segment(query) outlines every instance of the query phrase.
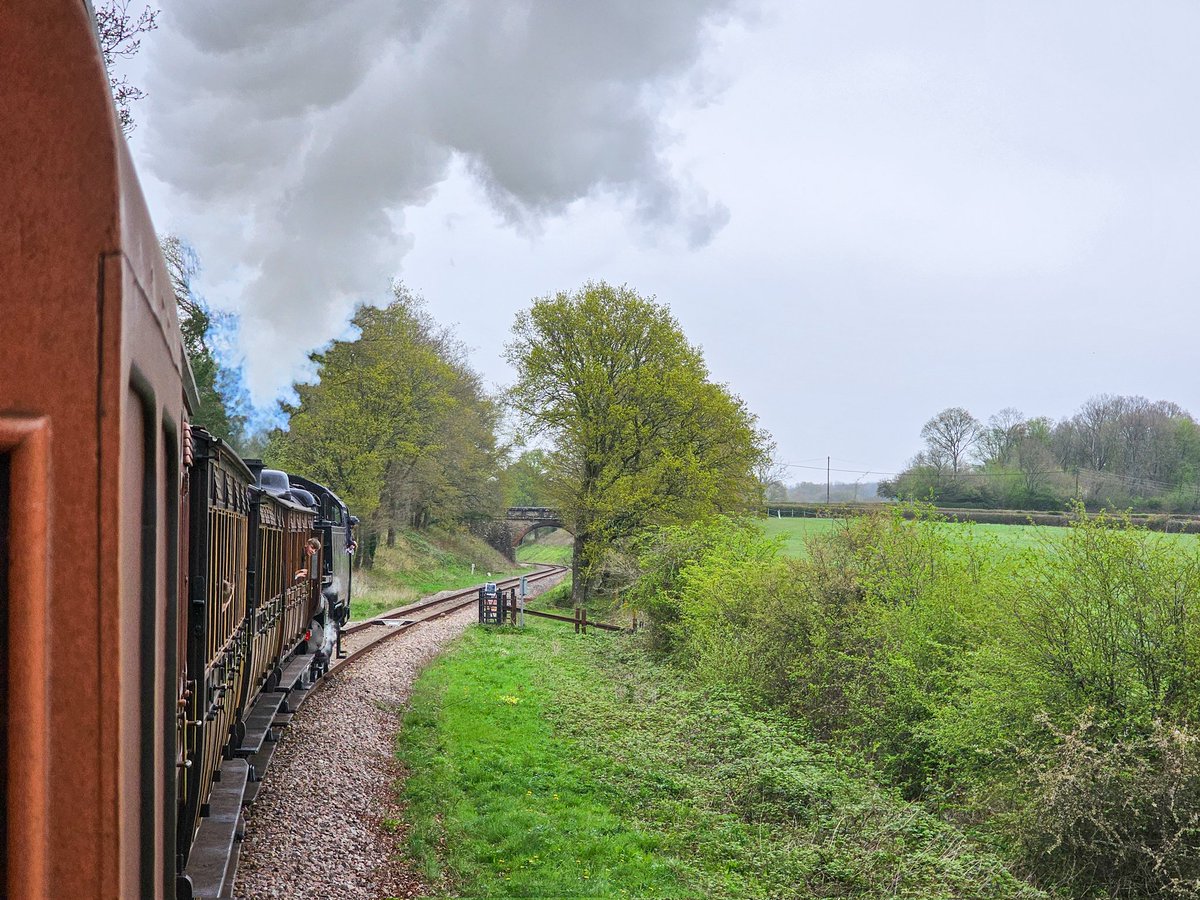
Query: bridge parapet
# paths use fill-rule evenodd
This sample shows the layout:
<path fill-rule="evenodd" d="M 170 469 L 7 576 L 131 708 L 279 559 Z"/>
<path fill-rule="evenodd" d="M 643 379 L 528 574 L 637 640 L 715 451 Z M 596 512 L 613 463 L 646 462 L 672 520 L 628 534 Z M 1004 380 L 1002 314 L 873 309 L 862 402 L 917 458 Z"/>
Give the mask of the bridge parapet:
<path fill-rule="evenodd" d="M 512 507 L 507 510 L 506 519 L 517 521 L 550 521 L 561 522 L 561 516 L 558 510 L 546 507 Z"/>

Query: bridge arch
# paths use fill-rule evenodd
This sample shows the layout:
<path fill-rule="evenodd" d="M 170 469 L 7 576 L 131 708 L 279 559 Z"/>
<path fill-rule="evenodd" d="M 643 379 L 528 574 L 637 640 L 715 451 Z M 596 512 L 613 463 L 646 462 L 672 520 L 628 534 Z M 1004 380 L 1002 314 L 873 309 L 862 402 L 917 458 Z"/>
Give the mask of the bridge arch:
<path fill-rule="evenodd" d="M 513 507 L 506 511 L 505 519 L 508 524 L 511 537 L 511 546 L 515 549 L 528 533 L 538 528 L 548 527 L 561 529 L 571 532 L 558 510 L 544 507 Z"/>

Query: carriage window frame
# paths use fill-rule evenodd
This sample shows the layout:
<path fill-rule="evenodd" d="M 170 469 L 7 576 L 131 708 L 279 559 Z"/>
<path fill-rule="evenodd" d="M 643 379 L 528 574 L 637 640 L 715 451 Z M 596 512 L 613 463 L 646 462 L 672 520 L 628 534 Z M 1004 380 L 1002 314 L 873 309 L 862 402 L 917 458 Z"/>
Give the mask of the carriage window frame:
<path fill-rule="evenodd" d="M 49 525 L 52 494 L 50 463 L 52 436 L 49 419 L 0 415 L 0 452 L 7 460 L 6 518 L 5 589 L 8 598 L 20 597 L 20 638 L 9 628 L 0 648 L 7 656 L 4 675 L 6 746 L 22 748 L 19 777 L 12 777 L 17 762 L 10 753 L 6 758 L 4 801 L 0 814 L 6 819 L 7 839 L 3 848 L 4 872 L 0 886 L 44 884 L 47 861 L 46 828 L 49 709 L 47 700 L 50 579 L 51 538 Z"/>
<path fill-rule="evenodd" d="M 0 815 L 0 848 L 4 848 L 0 855 L 0 885 L 7 885 L 8 809 L 9 728 L 8 680 L 9 676 L 8 653 L 0 653 L 0 810 L 4 810 L 4 815 Z M 8 586 L 10 547 L 9 537 L 10 525 L 11 453 L 0 452 L 0 628 L 4 634 L 9 634 L 10 610 Z"/>

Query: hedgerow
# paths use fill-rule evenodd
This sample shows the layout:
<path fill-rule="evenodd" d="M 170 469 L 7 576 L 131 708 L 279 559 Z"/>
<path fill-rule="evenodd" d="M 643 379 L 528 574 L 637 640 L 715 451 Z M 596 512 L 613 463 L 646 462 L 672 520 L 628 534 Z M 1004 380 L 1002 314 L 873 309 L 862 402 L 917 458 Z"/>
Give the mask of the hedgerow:
<path fill-rule="evenodd" d="M 1200 647 L 1200 553 L 1116 518 L 1078 513 L 1068 533 L 1016 554 L 1000 553 L 972 529 L 949 528 L 927 509 L 909 521 L 898 510 L 853 519 L 811 541 L 806 559 L 785 558 L 754 524 L 721 519 L 659 530 L 645 537 L 638 553 L 643 576 L 627 596 L 650 620 L 649 641 L 663 653 L 693 671 L 701 683 L 728 686 L 759 705 L 789 712 L 815 734 L 863 757 L 908 799 L 919 799 L 948 819 L 976 828 L 1042 884 L 1081 897 L 1200 897 L 1200 787 L 1195 734 L 1200 678 L 1194 662 Z"/>

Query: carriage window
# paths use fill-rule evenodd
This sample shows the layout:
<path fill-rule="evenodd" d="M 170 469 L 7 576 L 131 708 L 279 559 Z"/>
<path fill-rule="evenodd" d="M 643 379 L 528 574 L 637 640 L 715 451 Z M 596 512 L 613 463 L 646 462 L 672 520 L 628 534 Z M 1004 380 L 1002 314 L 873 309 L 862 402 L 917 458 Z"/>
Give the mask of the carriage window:
<path fill-rule="evenodd" d="M 7 663 L 8 655 L 7 648 L 0 648 L 0 887 L 7 883 L 7 862 L 5 849 L 7 845 L 6 823 L 8 818 L 7 797 L 7 719 L 8 705 L 7 694 L 8 680 Z M 10 476 L 10 457 L 6 454 L 0 454 L 0 634 L 8 635 L 8 576 L 9 554 L 8 547 Z"/>

